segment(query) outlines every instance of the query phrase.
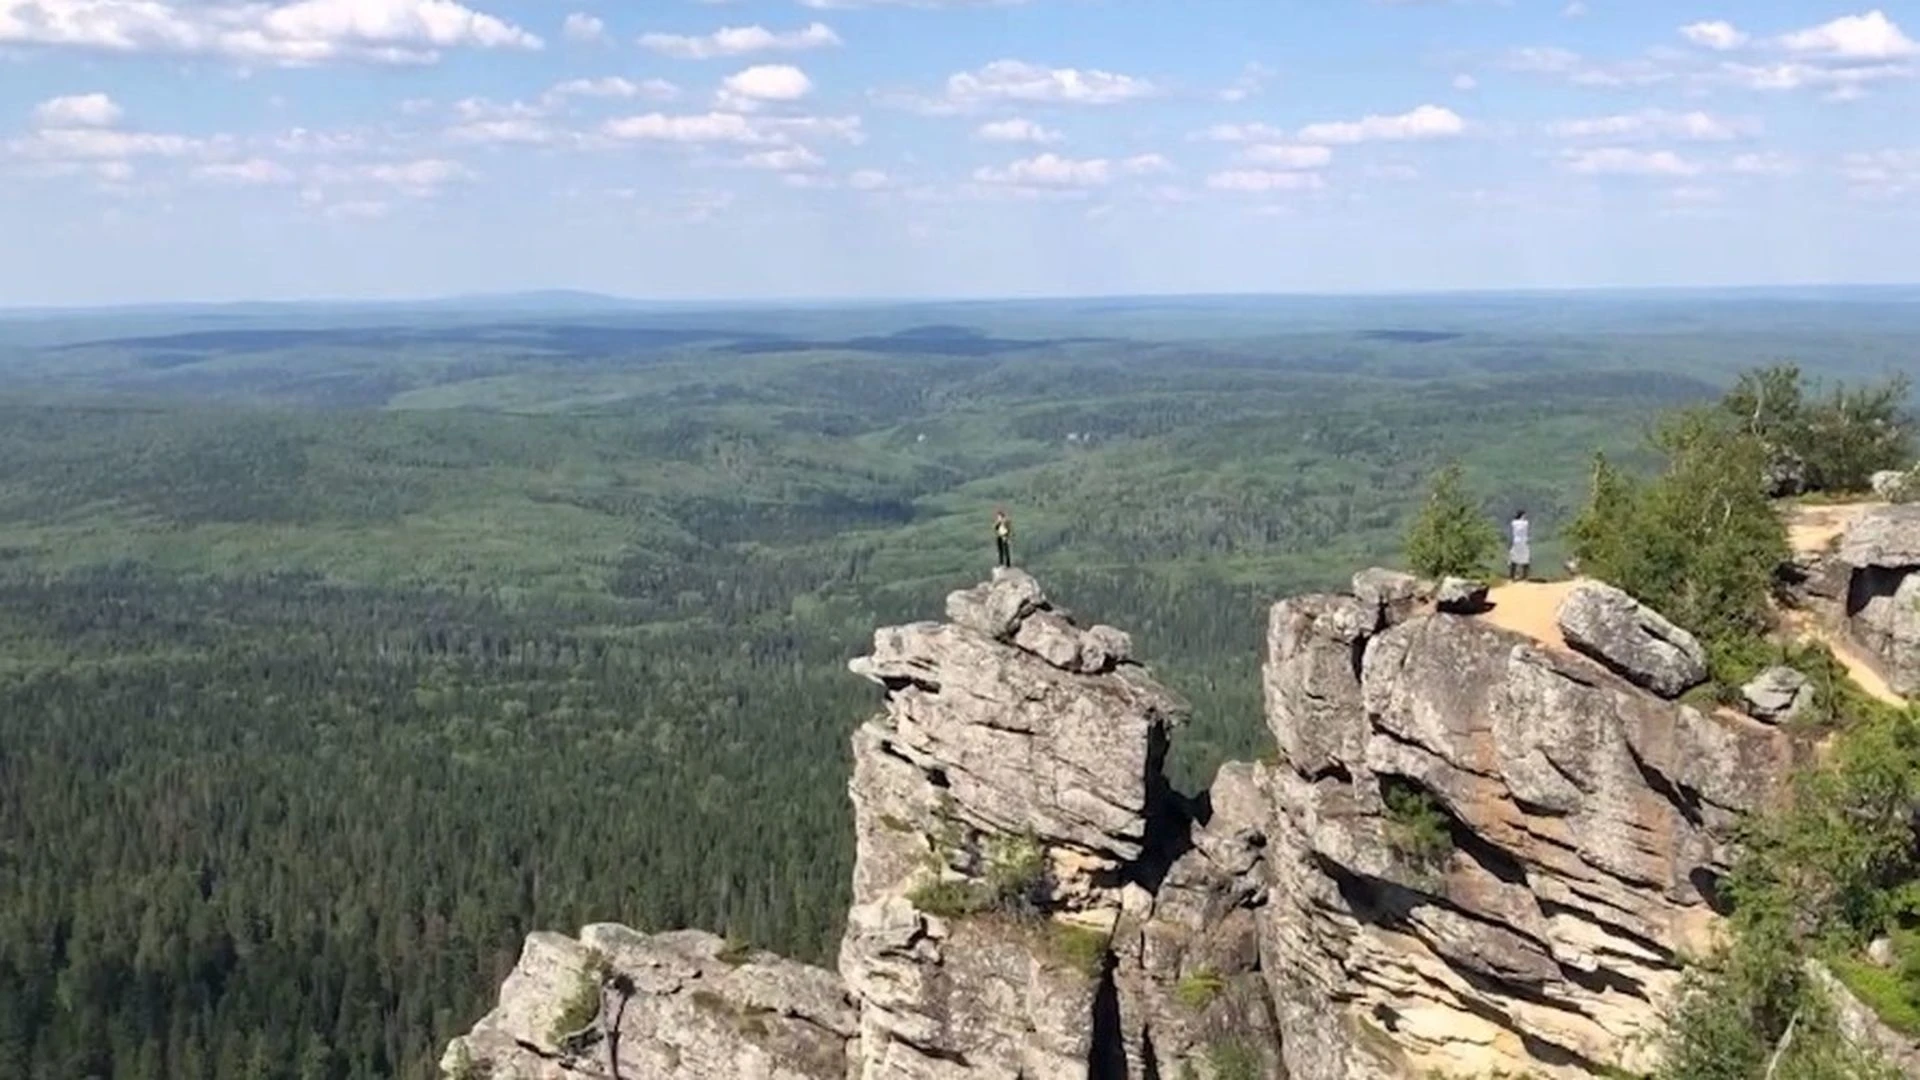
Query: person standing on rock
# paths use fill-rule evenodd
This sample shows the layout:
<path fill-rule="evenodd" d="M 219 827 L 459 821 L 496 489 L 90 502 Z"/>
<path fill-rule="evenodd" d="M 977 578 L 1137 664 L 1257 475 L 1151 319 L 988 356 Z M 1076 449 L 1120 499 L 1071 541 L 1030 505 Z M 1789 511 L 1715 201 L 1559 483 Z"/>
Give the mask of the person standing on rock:
<path fill-rule="evenodd" d="M 1003 508 L 997 508 L 994 515 L 994 529 L 998 558 L 998 566 L 1003 567 L 1012 567 L 1010 547 L 1012 533 L 1011 519 Z"/>
<path fill-rule="evenodd" d="M 1530 549 L 1530 523 L 1524 509 L 1519 509 L 1510 523 L 1509 579 L 1515 581 L 1525 581 L 1529 579 L 1531 558 Z"/>

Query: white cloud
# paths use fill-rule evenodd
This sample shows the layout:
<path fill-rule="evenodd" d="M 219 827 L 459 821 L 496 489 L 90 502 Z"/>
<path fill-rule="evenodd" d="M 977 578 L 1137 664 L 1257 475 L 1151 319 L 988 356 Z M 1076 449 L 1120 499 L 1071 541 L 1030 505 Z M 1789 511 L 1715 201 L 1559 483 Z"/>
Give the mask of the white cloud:
<path fill-rule="evenodd" d="M 869 169 L 853 171 L 847 178 L 848 185 L 857 190 L 879 190 L 890 186 L 892 180 L 885 172 Z"/>
<path fill-rule="evenodd" d="M 448 129 L 447 136 L 457 142 L 496 144 L 522 144 L 535 145 L 548 143 L 555 139 L 556 133 L 539 120 L 522 117 L 502 118 L 470 121 Z"/>
<path fill-rule="evenodd" d="M 1015 6 L 1028 2 L 1028 0 L 798 0 L 800 6 L 813 9 L 828 10 L 895 7 L 900 8 L 982 8 Z M 702 0 L 711 3 L 724 3 L 730 0 Z"/>
<path fill-rule="evenodd" d="M 617 140 L 666 142 L 692 144 L 717 143 L 744 145 L 791 145 L 800 138 L 830 138 L 856 144 L 865 140 L 858 116 L 838 117 L 775 117 L 749 116 L 733 112 L 715 111 L 702 114 L 674 115 L 657 112 L 608 120 L 600 129 L 603 136 Z"/>
<path fill-rule="evenodd" d="M 1865 86 L 1875 82 L 1912 77 L 1913 69 L 1902 64 L 1882 64 L 1859 66 L 1832 66 L 1794 61 L 1760 65 L 1732 63 L 1722 65 L 1722 74 L 1735 84 L 1757 91 L 1789 91 L 1807 88 L 1829 88 L 1832 94 L 1843 98 L 1857 96 Z"/>
<path fill-rule="evenodd" d="M 1908 58 L 1920 52 L 1920 47 L 1879 9 L 1862 14 L 1840 17 L 1821 25 L 1785 35 L 1779 41 L 1790 51 L 1836 59 L 1880 61 Z"/>
<path fill-rule="evenodd" d="M 471 179 L 473 174 L 464 166 L 454 161 L 433 158 L 398 162 L 387 162 L 345 167 L 322 167 L 315 175 L 324 184 L 369 183 L 385 186 L 412 197 L 432 197 L 449 183 Z"/>
<path fill-rule="evenodd" d="M 1051 69 L 1011 59 L 994 61 L 974 71 L 956 73 L 947 79 L 946 90 L 947 102 L 962 106 L 998 101 L 1100 105 L 1105 105 L 1143 98 L 1157 93 L 1157 88 L 1149 81 L 1131 76 L 1090 69 L 1060 68 Z"/>
<path fill-rule="evenodd" d="M 119 121 L 123 114 L 121 107 L 106 93 L 94 93 L 55 97 L 39 104 L 33 112 L 37 126 L 48 128 L 92 127 L 111 127 Z"/>
<path fill-rule="evenodd" d="M 1767 152 L 1739 154 L 1732 158 L 1728 164 L 1729 171 L 1746 175 L 1783 175 L 1796 171 L 1797 165 L 1792 159 L 1778 152 Z"/>
<path fill-rule="evenodd" d="M 1112 164 L 1106 159 L 1074 160 L 1051 153 L 1045 153 L 1032 158 L 1015 161 L 1003 168 L 981 167 L 975 171 L 974 178 L 982 183 L 1031 187 L 1080 187 L 1104 185 L 1112 181 Z"/>
<path fill-rule="evenodd" d="M 1193 137 L 1218 142 L 1246 142 L 1283 140 L 1289 137 L 1286 131 L 1261 123 L 1249 123 L 1245 124 L 1224 123 L 1213 125 Z"/>
<path fill-rule="evenodd" d="M 1703 169 L 1668 150 L 1645 151 L 1616 147 L 1564 151 L 1561 164 L 1570 172 L 1591 175 L 1674 176 L 1687 177 L 1698 175 Z"/>
<path fill-rule="evenodd" d="M 1320 168 L 1329 164 L 1333 156 L 1332 150 L 1324 145 L 1264 144 L 1250 147 L 1241 155 L 1247 162 L 1281 170 L 1296 170 Z"/>
<path fill-rule="evenodd" d="M 1849 184 L 1849 193 L 1857 198 L 1870 199 L 1888 199 L 1920 193 L 1920 149 L 1849 153 L 1842 159 L 1840 171 Z"/>
<path fill-rule="evenodd" d="M 1319 190 L 1325 187 L 1325 182 L 1318 173 L 1302 172 L 1251 170 L 1232 170 L 1214 173 L 1206 178 L 1207 187 L 1218 190 L 1252 192 L 1301 191 Z"/>
<path fill-rule="evenodd" d="M 1721 192 L 1713 187 L 1701 185 L 1681 185 L 1669 189 L 1666 193 L 1668 200 L 1676 204 L 1697 206 L 1714 204 L 1721 201 Z"/>
<path fill-rule="evenodd" d="M 439 59 L 441 49 L 461 47 L 539 49 L 542 39 L 513 24 L 450 0 L 295 0 L 285 3 L 169 3 L 164 0 L 0 0 L 0 44 L 19 44 L 136 53 L 180 53 L 217 55 L 243 61 L 294 66 L 346 60 L 392 63 L 426 63 Z"/>
<path fill-rule="evenodd" d="M 6 148 L 11 155 L 35 160 L 68 162 L 114 160 L 145 156 L 174 158 L 204 152 L 209 146 L 203 141 L 172 134 L 152 134 L 97 128 L 42 129 L 25 138 L 8 141 Z"/>
<path fill-rule="evenodd" d="M 1464 91 L 1470 91 L 1478 87 L 1478 81 L 1472 74 L 1462 73 L 1457 75 L 1450 81 L 1454 89 Z"/>
<path fill-rule="evenodd" d="M 1406 113 L 1392 116 L 1370 115 L 1358 121 L 1316 123 L 1302 128 L 1297 137 L 1303 142 L 1345 144 L 1369 141 L 1395 141 L 1452 137 L 1460 135 L 1465 129 L 1464 120 L 1450 109 L 1432 105 L 1422 105 Z"/>
<path fill-rule="evenodd" d="M 981 125 L 975 132 L 976 137 L 986 141 L 1032 143 L 1040 144 L 1058 142 L 1062 137 L 1061 133 L 1024 118 L 1011 118 L 1006 120 L 989 122 Z"/>
<path fill-rule="evenodd" d="M 819 155 L 804 147 L 795 146 L 758 152 L 746 155 L 741 162 L 751 167 L 786 172 L 817 168 L 825 163 Z"/>
<path fill-rule="evenodd" d="M 1558 139 L 1601 138 L 1612 139 L 1641 137 L 1652 138 L 1668 137 L 1697 141 L 1724 141 L 1736 139 L 1755 130 L 1756 125 L 1722 119 L 1702 111 L 1675 113 L 1659 109 L 1647 109 L 1636 113 L 1557 121 L 1547 125 L 1547 132 Z"/>
<path fill-rule="evenodd" d="M 550 102 L 569 97 L 620 99 L 646 98 L 652 100 L 670 100 L 680 95 L 680 88 L 668 80 L 652 78 L 636 82 L 619 76 L 608 76 L 599 78 L 579 78 L 557 84 L 547 91 L 543 98 Z"/>
<path fill-rule="evenodd" d="M 562 32 L 567 39 L 578 42 L 598 42 L 606 39 L 606 27 L 603 20 L 589 14 L 575 12 L 567 15 L 563 21 Z"/>
<path fill-rule="evenodd" d="M 808 76 L 799 68 L 789 65 L 755 65 L 729 76 L 723 81 L 720 96 L 723 105 L 736 109 L 747 109 L 763 102 L 786 102 L 797 101 L 811 92 L 813 85 Z"/>
<path fill-rule="evenodd" d="M 1698 22 L 1682 26 L 1679 32 L 1689 41 L 1697 45 L 1718 51 L 1726 51 L 1740 48 L 1749 42 L 1750 36 L 1723 19 Z"/>
<path fill-rule="evenodd" d="M 1241 75 L 1228 87 L 1218 92 L 1220 100 L 1230 103 L 1235 103 L 1243 101 L 1262 92 L 1273 75 L 1273 70 L 1265 65 L 1255 62 L 1246 65 Z"/>
<path fill-rule="evenodd" d="M 1590 63 L 1577 52 L 1554 46 L 1528 46 L 1508 50 L 1501 65 L 1510 71 L 1562 76 L 1575 85 L 1593 87 L 1647 86 L 1669 81 L 1676 76 L 1672 69 L 1647 59 L 1635 59 L 1604 65 Z"/>
<path fill-rule="evenodd" d="M 206 179 L 227 183 L 247 185 L 289 184 L 294 178 L 294 173 L 283 165 L 264 158 L 251 158 L 241 161 L 212 163 L 201 166 L 195 170 L 196 175 Z"/>
<path fill-rule="evenodd" d="M 684 59 L 700 59 L 737 56 L 766 51 L 797 51 L 839 45 L 843 42 L 830 27 L 816 21 L 801 29 L 783 32 L 772 31 L 760 25 L 724 27 L 706 36 L 693 36 L 659 33 L 647 33 L 638 40 L 642 46 L 661 54 Z"/>
<path fill-rule="evenodd" d="M 1560 47 L 1550 46 L 1524 46 L 1510 50 L 1505 59 L 1505 66 L 1514 71 L 1552 74 L 1569 72 L 1581 65 L 1582 59 L 1578 53 Z"/>
<path fill-rule="evenodd" d="M 1566 18 L 1580 18 L 1589 14 L 1588 5 L 1582 0 L 1570 0 L 1562 9 L 1561 15 Z"/>
<path fill-rule="evenodd" d="M 1120 162 L 1120 171 L 1132 175 L 1143 175 L 1164 173 L 1174 171 L 1174 167 L 1169 159 L 1159 153 L 1147 153 L 1127 158 Z"/>

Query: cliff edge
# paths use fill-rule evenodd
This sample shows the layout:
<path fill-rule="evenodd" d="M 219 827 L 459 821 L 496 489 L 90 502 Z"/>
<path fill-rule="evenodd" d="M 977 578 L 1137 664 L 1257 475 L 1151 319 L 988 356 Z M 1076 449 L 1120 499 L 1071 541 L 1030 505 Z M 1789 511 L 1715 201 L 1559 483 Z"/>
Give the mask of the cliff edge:
<path fill-rule="evenodd" d="M 1170 1080 L 1289 1076 L 1301 1080 L 1511 1072 L 1563 1078 L 1645 1066 L 1685 957 L 1708 947 L 1735 822 L 1766 802 L 1798 752 L 1786 731 L 1748 715 L 1679 699 L 1706 674 L 1698 645 L 1655 613 L 1596 581 L 1569 590 L 1551 642 L 1516 632 L 1397 573 L 1366 571 L 1346 594 L 1290 598 L 1271 609 L 1264 677 L 1273 759 L 1223 766 L 1210 791 L 1190 800 L 1169 790 L 1161 767 L 1185 707 L 1138 662 L 1124 632 L 1077 622 L 1022 571 L 1006 570 L 947 599 L 946 621 L 882 628 L 851 670 L 881 687 L 883 709 L 852 736 L 857 863 L 837 972 L 743 951 L 699 931 L 646 935 L 612 925 L 531 937 L 494 1010 L 449 1047 L 442 1068 L 452 1080 L 842 1080 Z"/>

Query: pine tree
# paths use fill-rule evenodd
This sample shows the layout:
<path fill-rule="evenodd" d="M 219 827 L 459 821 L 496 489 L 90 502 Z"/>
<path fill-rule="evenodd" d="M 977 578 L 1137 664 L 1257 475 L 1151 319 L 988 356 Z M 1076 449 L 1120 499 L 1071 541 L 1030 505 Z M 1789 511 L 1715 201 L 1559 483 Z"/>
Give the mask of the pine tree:
<path fill-rule="evenodd" d="M 1498 535 L 1467 494 L 1462 467 L 1451 463 L 1437 475 L 1425 507 L 1406 534 L 1405 555 L 1414 572 L 1429 578 L 1481 576 L 1488 571 L 1498 548 Z"/>

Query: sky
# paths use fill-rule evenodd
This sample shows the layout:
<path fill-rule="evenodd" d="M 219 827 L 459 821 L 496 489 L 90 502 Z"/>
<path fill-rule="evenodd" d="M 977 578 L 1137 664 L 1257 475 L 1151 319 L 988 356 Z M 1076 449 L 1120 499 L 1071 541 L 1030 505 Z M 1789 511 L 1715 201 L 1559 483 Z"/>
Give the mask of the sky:
<path fill-rule="evenodd" d="M 395 298 L 568 287 L 650 299 L 799 299 L 1749 285 L 1920 282 L 1920 1 L 1866 6 L 1792 0 L 523 0 L 0 0 L 0 307 L 239 299 Z"/>

